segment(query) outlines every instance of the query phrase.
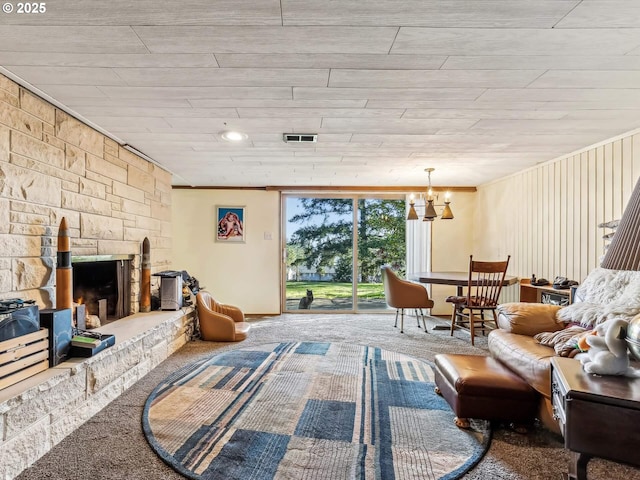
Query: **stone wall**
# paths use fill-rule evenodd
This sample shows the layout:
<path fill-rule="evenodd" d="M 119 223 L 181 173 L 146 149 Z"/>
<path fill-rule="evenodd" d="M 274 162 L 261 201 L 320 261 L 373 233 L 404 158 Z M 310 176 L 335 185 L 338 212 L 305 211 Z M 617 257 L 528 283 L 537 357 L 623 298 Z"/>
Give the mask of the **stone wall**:
<path fill-rule="evenodd" d="M 139 271 L 141 243 L 145 236 L 151 241 L 152 271 L 166 270 L 171 262 L 171 174 L 124 149 L 117 143 L 26 90 L 0 74 L 0 298 L 17 297 L 36 300 L 40 308 L 55 306 L 55 258 L 58 226 L 62 217 L 66 217 L 72 235 L 72 255 L 133 254 L 135 272 L 132 286 L 134 297 L 139 294 Z M 139 310 L 138 302 L 132 300 L 132 313 Z"/>
<path fill-rule="evenodd" d="M 0 478 L 4 480 L 12 479 L 42 456 L 69 434 L 130 387 L 170 355 L 185 344 L 193 331 L 194 313 L 191 308 L 183 311 L 140 313 L 111 323 L 98 331 L 116 334 L 116 344 L 93 357 L 84 359 L 74 358 L 0 391 Z"/>

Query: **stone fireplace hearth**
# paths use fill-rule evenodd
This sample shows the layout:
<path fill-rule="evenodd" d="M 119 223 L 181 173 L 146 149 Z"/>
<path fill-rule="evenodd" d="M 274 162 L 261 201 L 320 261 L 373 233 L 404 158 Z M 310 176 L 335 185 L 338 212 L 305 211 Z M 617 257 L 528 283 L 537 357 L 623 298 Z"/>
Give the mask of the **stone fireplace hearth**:
<path fill-rule="evenodd" d="M 72 256 L 73 276 L 73 296 L 74 302 L 85 305 L 87 315 L 94 315 L 99 317 L 102 324 L 110 322 L 127 316 L 133 313 L 131 307 L 135 300 L 134 293 L 132 286 L 135 280 L 134 269 L 134 255 L 93 255 L 89 256 Z"/>
<path fill-rule="evenodd" d="M 3 424 L 0 441 L 0 471 L 2 480 L 9 480 L 15 477 L 68 435 L 143 377 L 160 363 L 186 343 L 192 334 L 195 316 L 193 308 L 184 310 L 141 313 L 114 322 L 96 330 L 101 333 L 116 335 L 116 344 L 89 358 L 73 358 L 41 372 L 0 391 L 0 408 Z"/>

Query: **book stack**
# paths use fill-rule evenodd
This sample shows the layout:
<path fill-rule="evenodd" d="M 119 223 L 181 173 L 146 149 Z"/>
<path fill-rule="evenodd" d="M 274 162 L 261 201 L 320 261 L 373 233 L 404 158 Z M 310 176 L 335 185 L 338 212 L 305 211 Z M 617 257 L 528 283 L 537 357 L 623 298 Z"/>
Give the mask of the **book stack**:
<path fill-rule="evenodd" d="M 93 337 L 78 335 L 74 335 L 71 340 L 72 346 L 82 348 L 87 348 L 91 349 L 96 347 L 101 344 L 101 340 L 97 338 Z"/>
<path fill-rule="evenodd" d="M 95 336 L 85 335 L 84 336 L 81 331 L 79 334 L 73 336 L 71 342 L 71 355 L 77 357 L 90 357 L 109 347 L 113 346 L 115 343 L 115 336 L 110 334 L 100 334 L 100 338 L 96 338 Z"/>

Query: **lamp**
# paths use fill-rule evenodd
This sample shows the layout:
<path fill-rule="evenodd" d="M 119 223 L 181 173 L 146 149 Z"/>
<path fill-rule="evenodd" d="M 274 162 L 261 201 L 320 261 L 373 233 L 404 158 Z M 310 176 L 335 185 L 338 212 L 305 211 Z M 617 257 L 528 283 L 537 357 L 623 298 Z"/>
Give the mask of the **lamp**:
<path fill-rule="evenodd" d="M 439 198 L 437 194 L 434 196 L 431 183 L 431 173 L 436 169 L 432 168 L 426 168 L 425 170 L 428 176 L 428 189 L 425 198 L 426 203 L 425 206 L 425 213 L 422 221 L 433 221 L 438 216 L 435 207 L 444 207 L 441 215 L 441 219 L 453 219 L 454 216 L 450 207 L 449 193 L 447 192 L 445 195 L 444 205 L 437 205 L 433 203 Z M 410 208 L 408 213 L 407 220 L 417 220 L 418 216 L 416 209 L 415 201 L 411 197 L 410 204 Z"/>
<path fill-rule="evenodd" d="M 640 178 L 639 178 L 613 237 L 610 245 L 601 264 L 602 268 L 617 270 L 640 271 Z M 640 316 L 636 316 L 629 321 L 626 333 L 626 342 L 629 350 L 636 360 L 640 361 Z"/>
<path fill-rule="evenodd" d="M 601 265 L 604 268 L 616 270 L 621 270 L 640 271 L 640 178 L 639 178 L 610 244 L 605 255 Z"/>

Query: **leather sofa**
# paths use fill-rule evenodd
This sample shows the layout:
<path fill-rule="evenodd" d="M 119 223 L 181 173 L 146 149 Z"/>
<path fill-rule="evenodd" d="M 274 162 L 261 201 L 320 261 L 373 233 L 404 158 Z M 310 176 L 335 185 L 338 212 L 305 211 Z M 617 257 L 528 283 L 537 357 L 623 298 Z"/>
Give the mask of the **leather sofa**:
<path fill-rule="evenodd" d="M 551 398 L 550 362 L 552 357 L 556 355 L 556 350 L 552 347 L 540 344 L 533 336 L 539 333 L 548 332 L 557 332 L 572 324 L 590 328 L 611 318 L 620 318 L 629 321 L 640 312 L 640 272 L 595 268 L 575 291 L 572 304 L 566 307 L 532 303 L 514 303 L 499 305 L 497 309 L 498 316 L 497 323 L 498 329 L 492 331 L 488 337 L 488 345 L 491 356 L 522 378 L 540 394 L 537 417 L 551 430 L 559 433 L 559 427 L 553 417 Z"/>
<path fill-rule="evenodd" d="M 488 337 L 488 345 L 491 356 L 500 362 L 523 379 L 540 394 L 537 416 L 548 429 L 559 433 L 558 423 L 553 418 L 551 399 L 551 390 L 550 367 L 551 358 L 557 354 L 553 348 L 541 344 L 532 337 L 537 333 L 558 331 L 565 327 L 565 323 L 555 318 L 560 306 L 530 303 L 512 303 L 499 306 L 497 324 L 499 328 L 492 331 Z"/>

